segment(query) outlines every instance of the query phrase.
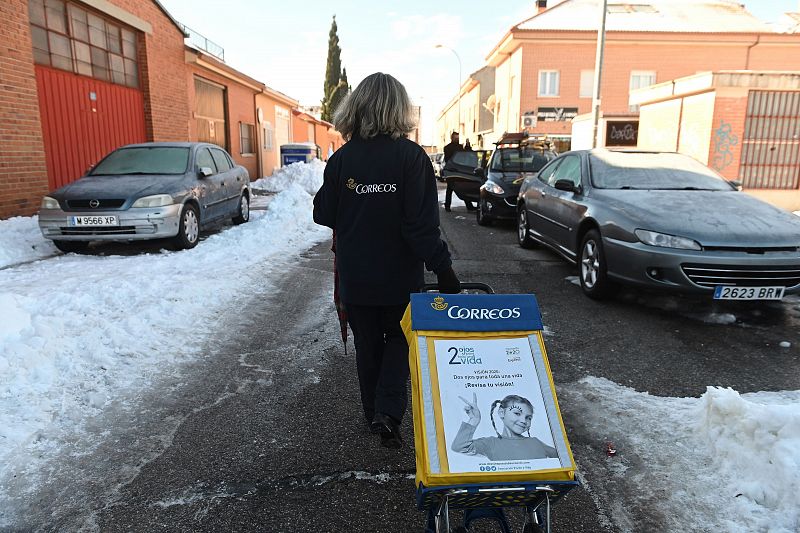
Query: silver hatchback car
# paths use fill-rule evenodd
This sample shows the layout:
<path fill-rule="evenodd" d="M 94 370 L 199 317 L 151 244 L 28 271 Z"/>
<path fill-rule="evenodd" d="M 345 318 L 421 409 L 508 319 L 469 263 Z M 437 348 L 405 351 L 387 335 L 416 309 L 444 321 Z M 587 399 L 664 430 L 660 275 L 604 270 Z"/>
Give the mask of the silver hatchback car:
<path fill-rule="evenodd" d="M 147 143 L 123 146 L 107 155 L 82 178 L 52 192 L 43 198 L 39 215 L 39 225 L 44 237 L 53 240 L 56 247 L 65 252 L 77 252 L 85 250 L 90 241 L 126 241 L 168 238 L 179 248 L 192 248 L 198 243 L 200 230 L 212 223 L 229 218 L 238 224 L 249 221 L 250 179 L 246 168 L 235 164 L 227 152 L 212 143 Z"/>

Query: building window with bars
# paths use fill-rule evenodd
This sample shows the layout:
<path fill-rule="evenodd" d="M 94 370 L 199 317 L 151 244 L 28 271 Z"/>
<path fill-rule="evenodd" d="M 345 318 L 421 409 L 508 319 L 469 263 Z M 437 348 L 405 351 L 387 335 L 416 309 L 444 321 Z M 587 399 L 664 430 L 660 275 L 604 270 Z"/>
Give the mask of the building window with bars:
<path fill-rule="evenodd" d="M 240 122 L 240 154 L 245 155 L 255 154 L 254 144 L 255 128 L 254 124 L 243 123 Z"/>
<path fill-rule="evenodd" d="M 138 83 L 137 37 L 134 31 L 100 16 L 76 4 L 59 0 L 28 0 L 34 60 L 37 64 L 49 66 L 105 81 L 136 88 Z"/>
<path fill-rule="evenodd" d="M 800 185 L 800 91 L 749 91 L 738 174 L 744 188 L 755 189 L 798 189 Z M 716 132 L 717 138 L 723 129 L 723 125 Z"/>

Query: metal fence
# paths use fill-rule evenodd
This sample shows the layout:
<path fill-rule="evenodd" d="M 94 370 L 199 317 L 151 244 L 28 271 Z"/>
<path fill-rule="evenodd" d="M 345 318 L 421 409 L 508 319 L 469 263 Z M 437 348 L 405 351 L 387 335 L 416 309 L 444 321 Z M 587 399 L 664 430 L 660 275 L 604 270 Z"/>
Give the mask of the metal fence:
<path fill-rule="evenodd" d="M 182 28 L 188 36 L 187 38 L 191 44 L 200 49 L 205 51 L 223 61 L 224 63 L 224 48 L 210 40 L 198 32 L 186 26 L 181 24 Z"/>
<path fill-rule="evenodd" d="M 750 91 L 749 96 L 739 171 L 739 177 L 745 188 L 768 189 L 797 189 L 800 184 L 800 91 Z"/>

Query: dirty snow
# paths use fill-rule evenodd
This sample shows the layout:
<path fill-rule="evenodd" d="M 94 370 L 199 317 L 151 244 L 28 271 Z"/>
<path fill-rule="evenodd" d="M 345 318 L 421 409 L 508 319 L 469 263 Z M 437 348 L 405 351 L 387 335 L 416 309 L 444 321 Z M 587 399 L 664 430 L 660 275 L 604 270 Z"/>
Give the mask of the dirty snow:
<path fill-rule="evenodd" d="M 0 509 L 4 508 L 3 481 L 19 467 L 35 460 L 34 449 L 58 449 L 62 436 L 79 433 L 83 425 L 115 401 L 123 401 L 171 366 L 192 359 L 219 322 L 257 287 L 268 285 L 272 279 L 265 272 L 281 276 L 301 251 L 330 236 L 330 231 L 312 223 L 312 184 L 321 182 L 324 164 L 292 165 L 292 180 L 285 179 L 265 211 L 253 212 L 249 223 L 227 228 L 206 238 L 193 250 L 136 254 L 131 256 L 58 255 L 52 258 L 0 271 Z M 19 218 L 0 222 L 0 264 L 14 264 L 54 251 L 44 246 L 34 218 Z M 225 273 L 208 277 L 207 272 Z"/>
<path fill-rule="evenodd" d="M 800 391 L 768 392 L 741 394 L 729 388 L 709 387 L 701 398 L 664 398 L 642 393 L 601 378 L 588 377 L 560 392 L 562 402 L 570 402 L 599 443 L 613 442 L 618 452 L 614 457 L 604 457 L 590 479 L 594 493 L 625 485 L 625 494 L 617 492 L 613 498 L 626 502 L 625 507 L 645 509 L 655 506 L 663 514 L 666 530 L 731 532 L 750 531 L 785 533 L 800 531 L 800 506 L 796 497 L 800 492 Z M 626 508 L 614 510 L 614 522 L 636 524 L 636 516 L 626 517 Z M 635 526 L 622 531 L 636 531 Z"/>

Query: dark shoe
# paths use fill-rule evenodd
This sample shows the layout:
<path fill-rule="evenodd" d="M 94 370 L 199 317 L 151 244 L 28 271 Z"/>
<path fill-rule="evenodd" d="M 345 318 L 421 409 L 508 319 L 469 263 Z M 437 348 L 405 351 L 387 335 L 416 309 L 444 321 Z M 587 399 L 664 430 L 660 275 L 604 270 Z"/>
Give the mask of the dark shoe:
<path fill-rule="evenodd" d="M 451 212 L 451 208 L 447 206 L 445 206 L 444 209 L 447 212 Z"/>
<path fill-rule="evenodd" d="M 402 447 L 402 439 L 400 432 L 399 424 L 392 418 L 387 415 L 381 413 L 377 413 L 374 418 L 371 427 L 372 431 L 378 433 L 381 439 L 381 443 L 384 447 L 396 449 Z"/>

